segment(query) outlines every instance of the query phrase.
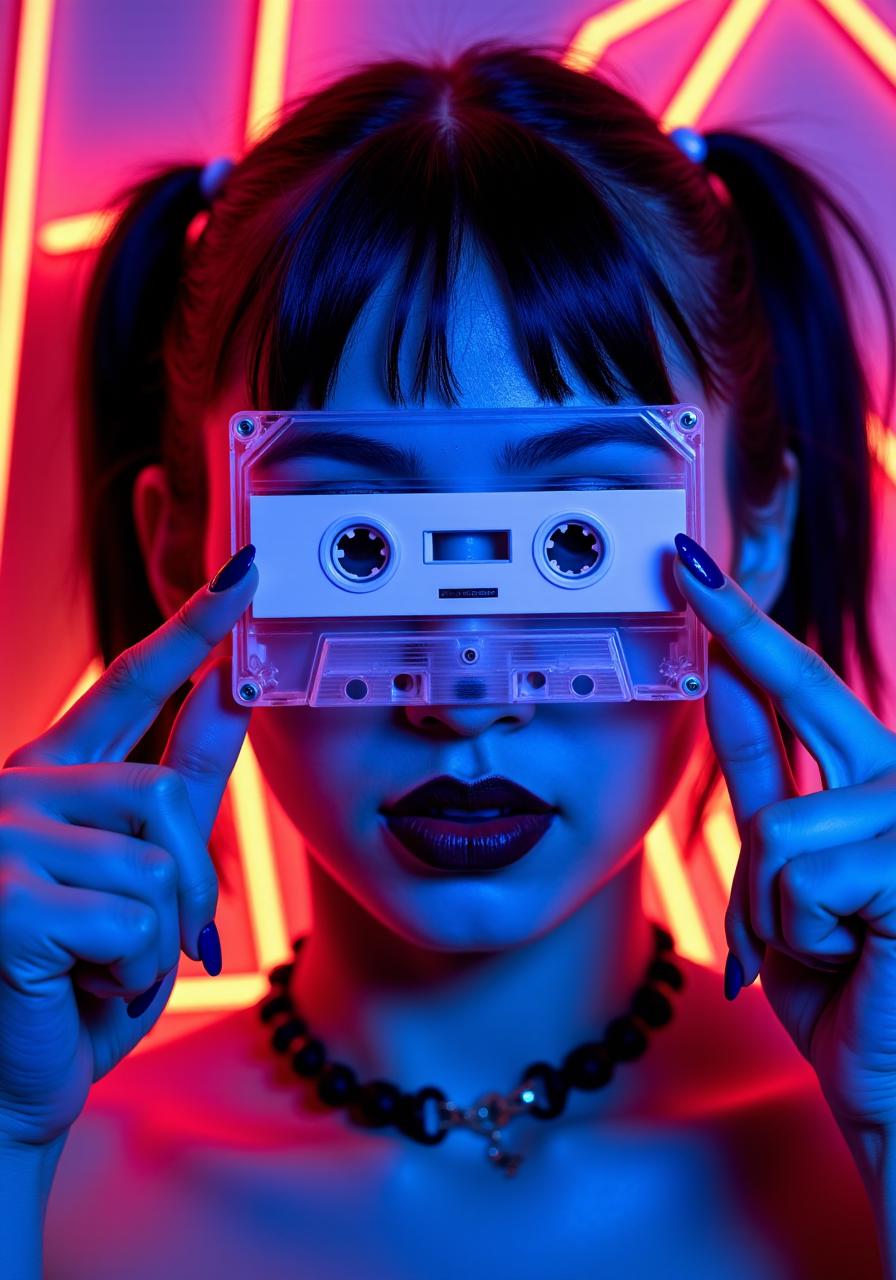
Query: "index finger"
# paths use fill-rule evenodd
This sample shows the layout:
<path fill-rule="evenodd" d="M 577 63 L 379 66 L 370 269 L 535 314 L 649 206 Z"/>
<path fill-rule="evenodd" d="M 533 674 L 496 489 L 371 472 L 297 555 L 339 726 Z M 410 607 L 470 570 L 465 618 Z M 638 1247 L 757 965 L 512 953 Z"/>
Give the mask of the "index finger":
<path fill-rule="evenodd" d="M 676 560 L 673 570 L 677 584 L 697 615 L 756 684 L 768 694 L 820 766 L 826 785 L 835 786 L 866 780 L 896 758 L 896 738 L 817 653 L 774 622 L 730 576 L 723 574 L 700 545 L 680 534 L 674 539 L 683 563 Z M 706 571 L 722 578 L 720 586 L 710 586 L 682 566 L 691 557 L 707 566 Z"/>
<path fill-rule="evenodd" d="M 764 958 L 765 945 L 753 928 L 753 919 L 762 918 L 763 907 L 774 900 L 767 877 L 774 872 L 756 863 L 750 837 L 752 817 L 763 807 L 799 794 L 770 699 L 752 684 L 741 667 L 713 640 L 710 646 L 710 680 L 705 704 L 706 720 L 712 744 L 724 775 L 741 841 L 741 851 L 734 870 L 724 928 L 730 950 L 741 959 L 745 974 L 757 974 Z M 774 923 L 764 920 L 765 926 L 774 930 Z"/>
<path fill-rule="evenodd" d="M 175 718 L 168 741 L 159 763 L 177 771 L 184 780 L 203 843 L 208 842 L 228 782 L 241 751 L 253 708 L 240 705 L 233 698 L 230 685 L 230 659 L 223 659 L 212 664 L 188 695 Z"/>
<path fill-rule="evenodd" d="M 249 603 L 259 581 L 252 544 L 245 545 L 211 581 L 216 582 L 227 569 L 231 585 L 212 592 L 210 582 L 198 590 L 157 630 L 117 656 L 94 684 L 54 725 L 10 756 L 6 763 L 20 765 L 48 763 L 70 764 L 123 760 L 153 723 L 167 699 L 178 690 L 232 628 Z M 237 580 L 231 575 L 243 571 Z"/>
<path fill-rule="evenodd" d="M 710 646 L 710 679 L 705 703 L 706 721 L 711 741 L 726 780 L 736 822 L 742 841 L 746 842 L 750 821 L 757 811 L 769 804 L 796 796 L 798 792 L 772 705 L 714 639 Z"/>

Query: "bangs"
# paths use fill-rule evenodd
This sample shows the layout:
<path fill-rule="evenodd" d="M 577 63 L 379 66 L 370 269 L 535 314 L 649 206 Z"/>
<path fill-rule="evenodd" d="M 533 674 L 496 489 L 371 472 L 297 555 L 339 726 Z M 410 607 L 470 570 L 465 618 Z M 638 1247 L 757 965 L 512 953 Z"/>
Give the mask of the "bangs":
<path fill-rule="evenodd" d="M 560 349 L 592 392 L 608 404 L 632 393 L 643 403 L 670 403 L 676 399 L 657 329 L 657 316 L 682 348 L 708 395 L 719 392 L 715 376 L 689 323 L 675 301 L 666 278 L 676 239 L 662 233 L 656 205 L 620 206 L 611 180 L 529 127 L 458 93 L 453 101 L 404 102 L 407 114 L 377 125 L 359 141 L 282 194 L 260 215 L 255 203 L 255 236 L 244 225 L 240 241 L 266 244 L 266 253 L 251 272 L 234 264 L 243 286 L 218 349 L 223 354 L 231 335 L 245 352 L 244 376 L 255 406 L 265 409 L 296 405 L 324 409 L 334 389 L 344 349 L 362 310 L 387 277 L 397 278 L 383 359 L 383 383 L 394 404 L 421 403 L 434 393 L 445 406 L 457 404 L 460 391 L 448 354 L 447 323 L 464 250 L 481 252 L 497 280 L 525 369 L 542 400 L 561 404 L 573 394 L 557 363 Z M 414 302 L 424 307 L 412 387 L 401 386 L 398 357 Z M 683 266 L 684 246 L 677 261 L 693 292 L 695 265 Z M 240 333 L 252 335 L 244 349 L 238 341 Z M 271 244 L 271 226 L 284 228 Z"/>

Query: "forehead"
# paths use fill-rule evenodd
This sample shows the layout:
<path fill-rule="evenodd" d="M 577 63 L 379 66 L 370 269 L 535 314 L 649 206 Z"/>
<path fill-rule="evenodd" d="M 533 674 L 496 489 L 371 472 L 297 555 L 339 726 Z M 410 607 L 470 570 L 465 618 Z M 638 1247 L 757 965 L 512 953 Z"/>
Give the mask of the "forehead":
<path fill-rule="evenodd" d="M 456 377 L 459 407 L 538 407 L 541 402 L 525 367 L 523 341 L 514 317 L 514 307 L 483 255 L 467 247 L 462 257 L 447 322 L 448 354 Z M 382 369 L 397 279 L 394 273 L 378 289 L 362 311 L 346 349 L 327 409 L 389 409 L 394 407 L 384 386 Z M 398 359 L 402 388 L 408 397 L 414 384 L 416 356 L 425 326 L 425 295 L 418 289 Z M 568 404 L 596 405 L 605 404 L 584 384 L 558 344 L 556 353 L 562 372 L 575 394 Z M 661 317 L 655 316 L 675 391 L 688 373 L 687 362 L 662 325 Z M 429 387 L 422 408 L 446 408 Z M 687 387 L 702 398 L 703 391 L 693 374 Z M 622 385 L 625 381 L 617 368 L 612 369 Z M 631 404 L 637 400 L 633 393 L 625 397 Z"/>
<path fill-rule="evenodd" d="M 551 408 L 540 400 L 524 364 L 524 348 L 511 303 L 483 255 L 471 249 L 466 241 L 447 319 L 448 354 L 456 381 L 459 408 Z M 326 407 L 326 411 L 400 411 L 389 396 L 383 375 L 398 273 L 397 266 L 366 303 L 350 333 Z M 423 289 L 417 291 L 399 353 L 400 384 L 411 408 L 438 413 L 451 412 L 430 385 L 423 402 L 411 399 L 417 354 L 425 323 L 425 297 Z M 709 412 L 703 387 L 660 311 L 652 313 L 672 384 L 675 402 L 696 403 Z M 584 383 L 560 346 L 554 343 L 560 370 L 574 394 L 565 402 L 568 407 L 603 407 L 607 404 Z M 252 407 L 242 376 L 228 388 L 215 416 L 218 425 L 238 409 Z M 619 404 L 634 404 L 640 401 L 616 367 L 609 364 L 620 384 L 626 388 Z M 415 432 L 417 450 L 439 449 L 436 433 L 428 444 L 423 433 Z M 524 435 L 536 429 L 519 426 L 511 434 Z M 306 406 L 298 402 L 276 408 L 300 409 Z"/>

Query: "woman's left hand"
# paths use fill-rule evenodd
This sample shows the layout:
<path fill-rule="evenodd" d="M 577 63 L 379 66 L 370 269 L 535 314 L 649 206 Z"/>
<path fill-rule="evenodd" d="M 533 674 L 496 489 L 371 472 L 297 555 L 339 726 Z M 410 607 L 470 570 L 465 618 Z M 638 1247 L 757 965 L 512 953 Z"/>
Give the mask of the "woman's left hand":
<path fill-rule="evenodd" d="M 772 621 L 728 575 L 717 589 L 707 584 L 720 572 L 699 544 L 683 542 L 674 570 L 680 589 L 713 636 L 706 714 L 710 736 L 729 789 L 742 846 L 733 879 L 725 926 L 729 949 L 741 960 L 747 985 L 759 975 L 770 1005 L 798 1048 L 816 1072 L 826 1101 L 842 1129 L 896 1133 L 896 734 L 889 730 L 815 652 Z M 788 762 L 773 708 L 777 709 L 818 763 L 825 789 L 800 796 Z M 698 560 L 696 571 L 685 568 L 689 546 Z"/>

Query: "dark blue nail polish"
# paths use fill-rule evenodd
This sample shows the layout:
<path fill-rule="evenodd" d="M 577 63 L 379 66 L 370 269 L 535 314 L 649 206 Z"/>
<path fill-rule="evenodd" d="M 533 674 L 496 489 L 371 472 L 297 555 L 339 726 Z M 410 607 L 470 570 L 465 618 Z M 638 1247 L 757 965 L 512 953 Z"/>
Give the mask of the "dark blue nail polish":
<path fill-rule="evenodd" d="M 225 590 L 234 585 L 244 577 L 253 562 L 257 550 L 253 544 L 249 543 L 243 547 L 228 561 L 221 568 L 209 584 L 209 591 L 218 592 Z"/>
<path fill-rule="evenodd" d="M 128 1003 L 127 1008 L 127 1012 L 130 1017 L 135 1018 L 144 1013 L 148 1008 L 155 998 L 161 986 L 163 979 L 159 978 L 151 987 Z"/>
<path fill-rule="evenodd" d="M 683 533 L 677 533 L 674 539 L 676 549 L 683 563 L 697 580 L 705 586 L 714 589 L 720 588 L 725 583 L 725 575 L 703 547 Z"/>
<path fill-rule="evenodd" d="M 744 983 L 744 974 L 742 966 L 737 956 L 729 952 L 724 973 L 724 992 L 726 1000 L 733 1001 L 741 989 Z"/>
<path fill-rule="evenodd" d="M 222 970 L 222 955 L 219 935 L 215 923 L 210 921 L 201 931 L 198 938 L 198 949 L 200 958 L 205 969 L 210 976 L 217 976 Z"/>

